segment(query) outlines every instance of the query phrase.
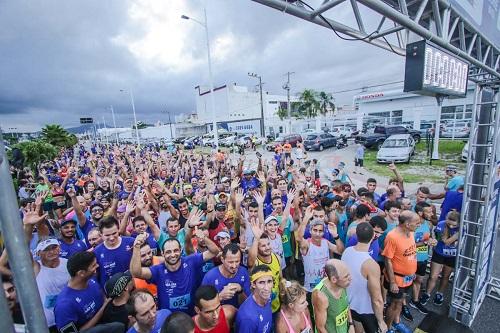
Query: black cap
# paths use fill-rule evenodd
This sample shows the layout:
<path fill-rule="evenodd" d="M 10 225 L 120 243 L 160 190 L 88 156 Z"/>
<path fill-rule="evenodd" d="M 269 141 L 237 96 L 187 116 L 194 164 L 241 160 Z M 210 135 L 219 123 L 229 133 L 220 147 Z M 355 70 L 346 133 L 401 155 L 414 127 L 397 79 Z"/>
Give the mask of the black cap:
<path fill-rule="evenodd" d="M 111 298 L 117 297 L 119 295 L 123 292 L 127 285 L 132 279 L 132 277 L 129 271 L 119 272 L 114 274 L 105 284 L 105 291 L 107 296 Z"/>
<path fill-rule="evenodd" d="M 217 203 L 215 207 L 215 210 L 217 210 L 221 211 L 226 209 L 226 204 L 222 203 Z"/>

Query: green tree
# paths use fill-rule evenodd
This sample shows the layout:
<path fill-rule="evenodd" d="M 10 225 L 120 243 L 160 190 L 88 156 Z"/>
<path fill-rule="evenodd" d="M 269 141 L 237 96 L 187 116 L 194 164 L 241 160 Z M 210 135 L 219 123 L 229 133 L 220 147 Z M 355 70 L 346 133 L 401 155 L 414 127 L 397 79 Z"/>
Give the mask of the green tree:
<path fill-rule="evenodd" d="M 320 105 L 317 99 L 317 92 L 311 89 L 305 89 L 304 91 L 300 93 L 299 98 L 301 102 L 301 106 L 299 108 L 302 114 L 309 118 L 313 118 L 317 116 L 318 110 Z"/>
<path fill-rule="evenodd" d="M 33 170 L 37 169 L 38 164 L 46 160 L 51 160 L 55 158 L 58 153 L 58 149 L 53 145 L 41 140 L 37 140 L 33 141 L 27 141 L 16 144 L 14 147 L 19 148 L 23 154 L 25 159 L 25 164 Z"/>
<path fill-rule="evenodd" d="M 59 147 L 70 147 L 77 143 L 76 136 L 72 135 L 59 125 L 53 124 L 49 124 L 42 129 L 41 134 L 42 140 L 54 146 Z"/>
<path fill-rule="evenodd" d="M 288 117 L 288 110 L 284 108 L 280 107 L 279 107 L 276 113 L 277 113 L 277 114 L 281 121 L 282 120 L 283 120 Z"/>
<path fill-rule="evenodd" d="M 331 94 L 330 93 L 326 93 L 322 91 L 318 94 L 319 102 L 319 110 L 320 114 L 324 116 L 325 116 L 330 110 L 333 114 L 335 110 L 335 105 L 333 102 L 333 98 Z"/>

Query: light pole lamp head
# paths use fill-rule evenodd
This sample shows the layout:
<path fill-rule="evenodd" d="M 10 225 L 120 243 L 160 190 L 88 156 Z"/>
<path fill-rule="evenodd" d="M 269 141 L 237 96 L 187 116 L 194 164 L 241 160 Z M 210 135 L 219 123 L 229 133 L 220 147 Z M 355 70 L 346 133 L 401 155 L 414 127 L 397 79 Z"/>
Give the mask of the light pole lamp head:
<path fill-rule="evenodd" d="M 181 15 L 181 19 L 189 20 L 191 18 L 185 15 Z"/>

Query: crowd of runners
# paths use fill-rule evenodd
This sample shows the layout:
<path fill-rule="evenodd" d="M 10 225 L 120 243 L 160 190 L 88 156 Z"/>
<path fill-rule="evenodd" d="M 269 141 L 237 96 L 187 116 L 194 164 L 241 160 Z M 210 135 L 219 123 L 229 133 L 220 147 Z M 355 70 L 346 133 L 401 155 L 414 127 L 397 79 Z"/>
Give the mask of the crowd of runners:
<path fill-rule="evenodd" d="M 444 189 L 438 194 L 423 186 L 414 193 L 406 193 L 403 179 L 394 163 L 388 166 L 394 173 L 384 193 L 377 192 L 377 180 L 369 177 L 365 187 L 354 188 L 345 163 L 331 166 L 332 171 L 327 180 L 321 179 L 317 160 L 308 160 L 305 152 L 278 151 L 268 160 L 258 154 L 257 163 L 246 160 L 244 155 L 214 151 L 208 154 L 179 150 L 167 152 L 154 146 L 98 145 L 87 149 L 83 145 L 64 151 L 54 160 L 41 163 L 37 170 L 11 169 L 19 191 L 20 213 L 30 251 L 41 301 L 50 332 L 158 333 L 195 332 L 277 333 L 412 332 L 403 322 L 412 320 L 412 312 L 428 313 L 426 303 L 443 304 L 446 287 L 454 267 L 464 181 L 453 166 L 447 167 Z M 15 323 L 23 324 L 24 320 L 16 296 L 15 278 L 9 268 L 8 253 L 4 250 L 0 258 L 0 272 L 9 307 Z"/>

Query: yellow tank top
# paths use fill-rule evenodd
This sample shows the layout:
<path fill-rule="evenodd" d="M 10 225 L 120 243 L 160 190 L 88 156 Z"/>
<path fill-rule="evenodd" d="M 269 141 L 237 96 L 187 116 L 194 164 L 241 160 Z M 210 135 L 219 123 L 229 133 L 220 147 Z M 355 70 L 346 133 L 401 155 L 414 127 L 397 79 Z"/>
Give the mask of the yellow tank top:
<path fill-rule="evenodd" d="M 256 265 L 266 265 L 271 269 L 273 277 L 273 287 L 272 291 L 271 302 L 272 312 L 274 313 L 278 311 L 280 307 L 279 293 L 280 275 L 281 267 L 279 258 L 273 252 L 271 256 L 272 258 L 271 263 L 267 263 L 262 261 L 258 258 L 256 260 Z"/>

